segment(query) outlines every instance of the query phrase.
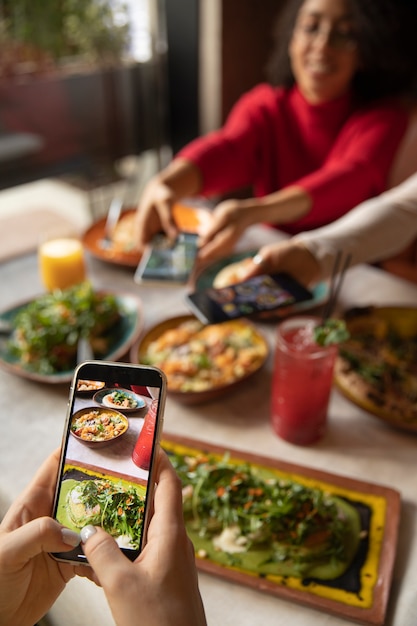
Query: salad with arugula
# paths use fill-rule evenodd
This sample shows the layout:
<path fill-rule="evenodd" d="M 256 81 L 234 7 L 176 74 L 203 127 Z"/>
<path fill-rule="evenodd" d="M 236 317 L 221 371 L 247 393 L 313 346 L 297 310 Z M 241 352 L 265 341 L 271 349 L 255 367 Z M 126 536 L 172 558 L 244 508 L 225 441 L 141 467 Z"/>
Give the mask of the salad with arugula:
<path fill-rule="evenodd" d="M 204 455 L 193 457 L 170 452 L 170 458 L 183 483 L 183 504 L 185 520 L 197 553 L 218 562 L 262 574 L 290 575 L 303 578 L 309 576 L 325 579 L 332 579 L 342 574 L 349 566 L 357 550 L 360 537 L 360 520 L 356 509 L 347 502 L 318 488 L 311 488 L 295 481 L 281 479 L 272 475 L 264 475 L 256 468 L 248 464 L 231 464 L 227 456 L 220 460 Z"/>
<path fill-rule="evenodd" d="M 74 526 L 79 529 L 88 524 L 99 526 L 122 542 L 123 547 L 138 549 L 140 544 L 145 498 L 134 485 L 125 486 L 120 483 L 114 483 L 105 479 L 96 479 L 78 482 L 72 480 L 67 494 L 65 506 L 66 512 Z"/>
<path fill-rule="evenodd" d="M 109 294 L 96 293 L 88 281 L 67 289 L 54 291 L 41 296 L 19 310 L 12 321 L 13 330 L 8 343 L 8 348 L 11 355 L 18 360 L 23 367 L 42 374 L 52 374 L 72 369 L 76 363 L 77 345 L 80 338 L 85 337 L 89 339 L 95 355 L 99 357 L 107 352 L 109 338 L 105 335 L 121 319 L 116 297 Z"/>

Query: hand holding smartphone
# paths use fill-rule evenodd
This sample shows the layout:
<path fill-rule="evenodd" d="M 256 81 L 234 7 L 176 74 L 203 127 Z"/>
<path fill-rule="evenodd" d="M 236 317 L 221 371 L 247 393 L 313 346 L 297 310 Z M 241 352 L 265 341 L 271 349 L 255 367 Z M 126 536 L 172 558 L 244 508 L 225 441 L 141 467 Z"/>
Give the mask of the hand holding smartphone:
<path fill-rule="evenodd" d="M 156 368 L 128 364 L 91 361 L 82 364 L 76 368 L 71 386 L 54 504 L 53 517 L 65 526 L 77 532 L 89 524 L 101 526 L 114 537 L 121 549 L 130 560 L 135 560 L 146 542 L 146 534 L 152 507 L 155 465 L 162 427 L 166 392 L 166 380 L 164 374 Z M 80 564 L 88 564 L 82 549 L 79 545 L 70 552 L 51 554 L 57 560 Z"/>
<path fill-rule="evenodd" d="M 156 235 L 153 240 L 151 245 L 146 249 L 136 270 L 134 277 L 135 282 L 140 283 L 151 282 L 180 284 L 186 283 L 193 269 L 198 247 L 197 249 L 198 234 L 181 232 L 173 243 L 165 235 L 161 234 Z"/>
<path fill-rule="evenodd" d="M 194 314 L 205 324 L 217 323 L 271 311 L 303 301 L 311 299 L 313 294 L 289 275 L 281 273 L 274 275 L 260 275 L 252 277 L 247 280 L 222 288 L 211 288 L 201 291 L 188 294 L 186 300 Z"/>

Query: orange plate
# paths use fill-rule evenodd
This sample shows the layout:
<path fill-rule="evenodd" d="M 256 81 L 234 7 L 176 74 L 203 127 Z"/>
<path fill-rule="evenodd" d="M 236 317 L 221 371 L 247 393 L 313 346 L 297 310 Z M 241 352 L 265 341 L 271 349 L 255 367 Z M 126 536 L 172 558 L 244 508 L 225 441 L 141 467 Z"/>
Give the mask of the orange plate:
<path fill-rule="evenodd" d="M 208 223 L 210 219 L 210 211 L 205 208 L 197 208 L 180 203 L 176 203 L 173 207 L 173 217 L 179 229 L 184 232 L 195 233 L 199 233 L 202 227 Z"/>
<path fill-rule="evenodd" d="M 119 248 L 112 246 L 106 247 L 102 247 L 101 242 L 104 237 L 106 218 L 102 218 L 93 224 L 85 233 L 82 239 L 84 247 L 95 257 L 101 260 L 109 262 L 118 265 L 132 267 L 136 267 L 140 261 L 141 255 L 139 251 L 124 251 Z M 136 209 L 125 209 L 121 215 L 120 220 L 125 216 L 129 216 L 133 214 Z"/>
<path fill-rule="evenodd" d="M 93 224 L 85 233 L 82 240 L 84 247 L 96 258 L 118 265 L 136 268 L 141 258 L 141 253 L 137 251 L 126 251 L 114 246 L 104 247 L 100 244 L 104 236 L 104 231 L 106 218 L 104 217 Z M 179 229 L 185 232 L 198 233 L 209 219 L 209 210 L 202 208 L 196 208 L 178 203 L 173 206 L 173 215 Z M 129 208 L 124 210 L 120 218 L 121 221 L 124 216 L 129 217 L 135 212 L 136 208 Z"/>

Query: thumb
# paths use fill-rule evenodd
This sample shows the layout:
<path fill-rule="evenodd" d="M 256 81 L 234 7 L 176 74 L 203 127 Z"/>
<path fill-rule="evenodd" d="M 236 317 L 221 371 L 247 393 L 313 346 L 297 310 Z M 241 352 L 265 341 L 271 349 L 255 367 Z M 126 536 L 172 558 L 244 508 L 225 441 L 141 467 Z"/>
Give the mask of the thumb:
<path fill-rule="evenodd" d="M 161 225 L 169 240 L 175 241 L 178 236 L 178 229 L 176 224 L 172 216 L 170 208 L 167 210 L 161 211 L 160 215 Z"/>
<path fill-rule="evenodd" d="M 2 563 L 17 566 L 26 563 L 32 558 L 42 553 L 69 551 L 80 543 L 80 536 L 76 533 L 68 529 L 64 528 L 57 522 L 51 518 L 47 517 L 41 517 L 27 523 L 13 531 L 3 534 L 1 541 L 2 545 Z"/>
<path fill-rule="evenodd" d="M 100 585 L 104 588 L 110 587 L 117 578 L 117 572 L 124 573 L 127 567 L 131 565 L 130 561 L 126 558 L 113 538 L 100 527 L 89 525 L 81 529 L 81 536 L 84 552 L 99 581 Z"/>

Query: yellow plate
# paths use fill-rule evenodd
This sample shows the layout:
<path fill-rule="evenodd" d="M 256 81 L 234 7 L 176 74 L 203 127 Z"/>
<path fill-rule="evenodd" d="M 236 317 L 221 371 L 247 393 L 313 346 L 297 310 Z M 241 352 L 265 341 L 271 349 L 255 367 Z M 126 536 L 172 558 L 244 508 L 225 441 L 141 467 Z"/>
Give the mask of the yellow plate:
<path fill-rule="evenodd" d="M 403 339 L 417 339 L 417 308 L 405 307 L 366 307 L 349 310 L 345 315 L 347 327 L 353 337 L 356 330 L 366 329 L 375 336 L 383 337 L 387 329 L 391 329 Z M 351 380 L 342 376 L 343 360 L 339 357 L 336 362 L 335 373 L 335 383 L 339 390 L 351 401 L 374 416 L 397 428 L 412 432 L 417 432 L 417 419 L 407 419 L 401 410 L 390 409 L 379 407 L 368 398 L 361 397 L 357 394 Z"/>
<path fill-rule="evenodd" d="M 258 365 L 239 378 L 236 378 L 233 382 L 201 391 L 184 391 L 170 390 L 168 374 L 168 394 L 172 397 L 183 403 L 192 404 L 196 404 L 210 401 L 234 389 L 256 373 L 264 364 L 268 357 L 269 350 L 267 342 L 263 335 L 256 330 L 253 324 L 246 320 L 240 319 L 229 322 L 225 322 L 230 330 L 240 329 L 245 330 L 249 327 L 253 329 L 255 342 L 263 349 L 264 354 Z M 140 363 L 142 362 L 150 344 L 157 339 L 164 333 L 169 330 L 174 329 L 184 322 L 195 320 L 197 323 L 197 319 L 191 315 L 182 315 L 165 320 L 150 329 L 132 348 L 130 352 L 130 360 L 134 363 Z"/>

